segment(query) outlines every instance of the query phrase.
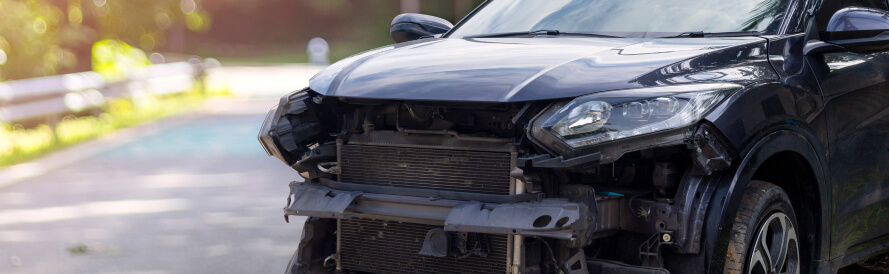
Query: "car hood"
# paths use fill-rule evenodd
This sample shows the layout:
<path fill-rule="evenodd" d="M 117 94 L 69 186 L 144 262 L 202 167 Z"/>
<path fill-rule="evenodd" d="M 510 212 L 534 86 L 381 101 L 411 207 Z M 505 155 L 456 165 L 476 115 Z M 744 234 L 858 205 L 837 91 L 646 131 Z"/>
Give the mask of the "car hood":
<path fill-rule="evenodd" d="M 765 39 L 756 37 L 722 38 L 682 38 L 642 39 L 620 38 L 564 38 L 424 39 L 373 50 L 340 61 L 317 74 L 310 82 L 310 89 L 327 96 L 374 99 L 490 102 L 513 102 L 574 97 L 602 91 L 699 82 L 726 82 L 747 83 L 778 76 L 768 63 Z"/>

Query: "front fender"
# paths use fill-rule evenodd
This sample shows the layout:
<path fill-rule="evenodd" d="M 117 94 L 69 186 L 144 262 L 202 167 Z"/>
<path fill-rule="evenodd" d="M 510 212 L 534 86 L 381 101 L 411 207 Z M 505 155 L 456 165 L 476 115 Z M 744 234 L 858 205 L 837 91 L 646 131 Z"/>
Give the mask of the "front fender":
<path fill-rule="evenodd" d="M 786 125 L 776 126 L 774 130 L 745 149 L 743 160 L 735 164 L 730 172 L 734 174 L 721 182 L 713 198 L 716 205 L 722 203 L 723 207 L 713 207 L 709 214 L 713 217 L 708 218 L 708 229 L 712 233 L 706 233 L 708 242 L 713 246 L 712 260 L 709 267 L 709 273 L 723 273 L 726 257 L 720 254 L 726 254 L 734 217 L 740 207 L 743 194 L 748 184 L 760 166 L 771 157 L 781 152 L 794 152 L 805 158 L 815 173 L 817 188 L 820 193 L 821 212 L 820 231 L 815 235 L 820 239 L 816 243 L 816 259 L 827 257 L 829 238 L 829 223 L 830 215 L 826 205 L 830 205 L 830 192 L 824 168 L 826 164 L 813 144 L 814 135 Z"/>
<path fill-rule="evenodd" d="M 777 81 L 764 82 L 748 86 L 735 94 L 706 117 L 707 122 L 711 123 L 726 141 L 728 146 L 734 148 L 740 161 L 736 161 L 731 169 L 724 172 L 734 175 L 728 176 L 720 183 L 719 190 L 724 194 L 713 196 L 719 200 L 714 200 L 713 205 L 722 205 L 716 212 L 708 213 L 711 217 L 707 220 L 714 224 L 708 237 L 713 237 L 711 243 L 725 243 L 730 235 L 732 219 L 736 212 L 747 184 L 765 161 L 780 152 L 792 152 L 805 159 L 813 173 L 817 186 L 813 187 L 820 195 L 816 198 L 821 205 L 816 236 L 808 240 L 817 242 L 812 252 L 816 260 L 829 258 L 830 189 L 828 163 L 825 155 L 828 144 L 827 125 L 825 117 L 822 113 L 824 102 L 817 83 L 804 70 L 803 74 L 786 76 Z M 721 273 L 725 258 L 715 256 L 711 270 Z M 720 252 L 724 252 L 726 247 L 722 246 Z"/>

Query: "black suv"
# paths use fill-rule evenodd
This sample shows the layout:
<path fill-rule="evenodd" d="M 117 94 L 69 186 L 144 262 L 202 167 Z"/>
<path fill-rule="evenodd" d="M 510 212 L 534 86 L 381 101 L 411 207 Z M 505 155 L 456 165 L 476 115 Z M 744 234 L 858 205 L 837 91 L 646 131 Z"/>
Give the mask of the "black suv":
<path fill-rule="evenodd" d="M 328 67 L 313 78 L 308 88 L 286 95 L 265 119 L 259 138 L 267 153 L 297 170 L 305 180 L 291 183 L 284 216 L 308 216 L 287 273 L 832 273 L 859 260 L 884 252 L 889 246 L 889 8 L 886 0 L 620 0 L 488 0 L 455 26 L 440 18 L 406 13 L 393 20 L 391 35 L 397 44 L 356 55 Z"/>

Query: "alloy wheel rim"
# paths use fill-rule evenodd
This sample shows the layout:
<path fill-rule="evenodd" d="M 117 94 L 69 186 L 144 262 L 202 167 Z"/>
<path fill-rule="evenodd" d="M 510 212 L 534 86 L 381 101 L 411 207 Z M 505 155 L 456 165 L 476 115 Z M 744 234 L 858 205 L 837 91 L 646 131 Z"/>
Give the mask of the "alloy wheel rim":
<path fill-rule="evenodd" d="M 776 274 L 781 273 L 796 274 L 800 273 L 800 258 L 797 232 L 788 216 L 781 212 L 775 212 L 768 217 L 758 229 L 753 244 L 753 248 L 750 254 L 747 269 L 747 274 Z"/>

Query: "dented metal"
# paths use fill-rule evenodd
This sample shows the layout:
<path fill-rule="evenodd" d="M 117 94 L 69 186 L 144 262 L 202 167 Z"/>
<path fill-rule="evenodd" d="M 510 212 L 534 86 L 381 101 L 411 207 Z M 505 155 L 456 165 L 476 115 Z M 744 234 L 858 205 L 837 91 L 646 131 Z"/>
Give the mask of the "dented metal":
<path fill-rule="evenodd" d="M 586 215 L 581 213 L 582 205 L 573 203 L 550 200 L 545 200 L 540 203 L 525 203 L 494 205 L 488 205 L 480 203 L 462 203 L 455 206 L 445 221 L 445 231 L 458 231 L 501 234 L 513 234 L 527 236 L 538 236 L 565 239 L 572 239 L 577 236 L 573 227 L 579 220 L 585 219 Z"/>
<path fill-rule="evenodd" d="M 362 192 L 350 192 L 336 191 L 326 187 L 304 183 L 293 182 L 291 185 L 291 192 L 288 198 L 288 203 L 285 209 L 286 215 L 293 215 L 326 218 L 343 218 L 346 209 L 357 197 L 361 196 Z"/>
<path fill-rule="evenodd" d="M 594 223 L 595 211 L 590 211 L 587 205 L 568 201 L 563 199 L 544 199 L 540 201 L 509 203 L 502 204 L 428 198 L 337 190 L 322 186 L 293 182 L 291 186 L 291 193 L 284 215 L 290 215 L 340 219 L 361 218 L 369 218 L 400 221 L 410 220 L 442 224 L 446 231 L 452 231 L 549 237 L 568 240 L 585 237 L 589 223 Z"/>

